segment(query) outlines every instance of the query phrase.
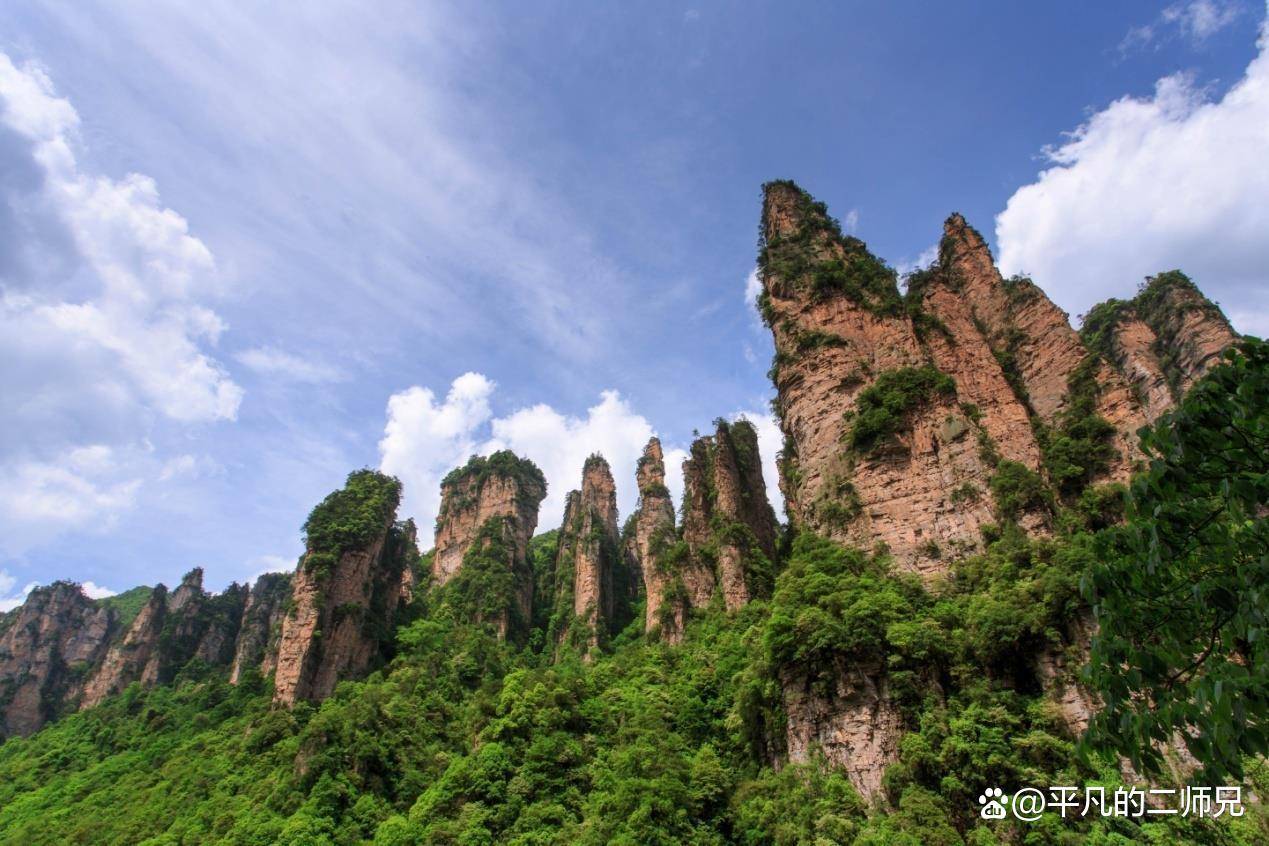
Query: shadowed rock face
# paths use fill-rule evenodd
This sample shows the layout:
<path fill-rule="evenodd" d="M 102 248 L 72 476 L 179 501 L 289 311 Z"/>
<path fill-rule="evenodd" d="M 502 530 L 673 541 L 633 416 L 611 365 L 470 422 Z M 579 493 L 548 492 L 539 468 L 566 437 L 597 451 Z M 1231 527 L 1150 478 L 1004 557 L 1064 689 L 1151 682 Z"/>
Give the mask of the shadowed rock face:
<path fill-rule="evenodd" d="M 608 462 L 596 454 L 585 461 L 581 489 L 568 495 L 557 555 L 556 570 L 561 589 L 557 595 L 557 614 L 569 617 L 571 622 L 561 631 L 561 640 L 571 642 L 587 655 L 620 628 L 629 599 L 627 592 L 629 584 L 618 529 L 615 485 Z"/>
<path fill-rule="evenodd" d="M 82 693 L 82 671 L 95 665 L 102 657 L 115 627 L 114 615 L 85 596 L 78 584 L 58 582 L 50 586 L 34 589 L 0 634 L 0 737 L 30 735 L 55 716 L 66 702 Z"/>
<path fill-rule="evenodd" d="M 122 640 L 111 646 L 104 659 L 85 686 L 81 707 L 91 707 L 145 676 L 148 667 L 157 667 L 159 643 L 168 610 L 168 591 L 162 584 L 156 586 L 149 599 L 123 635 Z M 157 668 L 149 673 L 150 678 L 157 678 Z"/>
<path fill-rule="evenodd" d="M 664 557 L 668 549 L 677 540 L 673 502 L 665 482 L 664 456 L 659 440 L 653 437 L 646 446 L 636 468 L 636 481 L 639 492 L 639 505 L 632 522 L 626 545 L 629 556 L 635 563 L 641 576 L 646 596 L 645 626 L 648 632 L 659 626 L 663 639 L 673 644 L 681 640 L 686 609 L 681 602 L 666 603 L 666 592 L 672 577 Z"/>
<path fill-rule="evenodd" d="M 291 610 L 283 616 L 275 672 L 275 701 L 288 706 L 301 699 L 320 700 L 329 696 L 339 681 L 364 675 L 381 655 L 383 637 L 390 633 L 401 594 L 402 570 L 409 566 L 413 542 L 395 522 L 395 507 L 378 533 L 361 548 L 344 551 L 328 571 L 309 565 L 312 553 L 305 556 L 292 578 Z"/>
<path fill-rule="evenodd" d="M 277 654 L 283 620 L 291 594 L 291 573 L 266 573 L 259 577 L 249 593 L 243 614 L 241 626 L 235 645 L 230 678 L 231 683 L 238 683 L 247 669 L 256 668 L 265 676 L 276 670 Z"/>
<path fill-rule="evenodd" d="M 777 530 L 776 518 L 767 498 L 755 428 L 745 420 L 729 423 L 719 420 L 715 435 L 696 439 L 683 466 L 684 483 L 683 536 L 693 561 L 683 568 L 683 580 L 691 607 L 702 607 L 718 592 L 729 611 L 738 608 L 755 596 L 769 593 L 771 586 L 770 562 L 774 560 Z"/>

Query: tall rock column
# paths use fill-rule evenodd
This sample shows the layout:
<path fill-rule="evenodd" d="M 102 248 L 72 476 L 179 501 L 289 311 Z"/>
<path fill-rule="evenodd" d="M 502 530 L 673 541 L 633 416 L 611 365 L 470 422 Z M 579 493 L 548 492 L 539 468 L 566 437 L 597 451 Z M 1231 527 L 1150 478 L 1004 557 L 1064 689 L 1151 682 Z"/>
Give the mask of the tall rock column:
<path fill-rule="evenodd" d="M 282 620 L 275 677 L 275 701 L 289 706 L 299 699 L 322 700 L 332 693 L 338 681 L 365 674 L 380 657 L 390 634 L 400 594 L 401 572 L 410 559 L 401 528 L 394 523 L 401 490 L 399 481 L 369 469 L 351 473 L 344 488 L 331 494 L 311 513 L 305 527 L 307 551 L 293 576 L 291 610 Z"/>
<path fill-rule="evenodd" d="M 662 636 L 667 642 L 676 643 L 681 639 L 686 613 L 685 602 L 666 595 L 672 579 L 666 559 L 668 553 L 677 540 L 673 502 L 665 482 L 664 456 L 660 442 L 655 436 L 647 444 L 637 465 L 636 478 L 640 500 L 626 541 L 629 555 L 635 561 L 642 578 L 646 597 L 645 624 L 647 632 L 659 628 Z"/>
<path fill-rule="evenodd" d="M 930 578 L 946 571 L 948 561 L 979 547 L 981 526 L 996 520 L 987 493 L 996 462 L 983 450 L 979 414 L 959 396 L 959 385 L 939 365 L 968 368 L 981 358 L 981 351 L 934 356 L 927 341 L 930 320 L 915 321 L 897 288 L 896 273 L 868 251 L 861 240 L 844 235 L 825 207 L 789 181 L 765 185 L 760 266 L 762 280 L 761 311 L 773 334 L 777 356 L 771 373 L 777 392 L 776 407 L 786 442 L 781 458 L 781 485 L 792 524 L 849 544 L 869 548 L 882 542 L 900 567 Z M 998 413 L 993 409 L 992 424 L 1017 429 L 1016 411 Z"/>
<path fill-rule="evenodd" d="M 625 622 L 623 613 L 628 606 L 629 598 L 626 594 L 629 581 L 626 575 L 618 530 L 615 484 L 607 461 L 597 454 L 589 457 L 584 464 L 581 489 L 568 495 L 564 522 L 560 530 L 557 563 L 556 619 L 568 618 L 559 634 L 561 641 L 570 643 L 586 655 L 599 646 Z"/>
<path fill-rule="evenodd" d="M 116 626 L 114 615 L 88 598 L 79 585 L 69 582 L 56 582 L 51 586 L 34 589 L 0 635 L 0 738 L 31 735 L 55 716 L 60 706 L 78 695 L 83 673 L 102 658 Z"/>
<path fill-rule="evenodd" d="M 451 599 L 467 617 L 494 625 L 501 636 L 519 635 L 533 616 L 533 572 L 528 560 L 528 545 L 537 526 L 539 507 L 546 494 L 546 479 L 533 462 L 503 450 L 486 457 L 473 456 L 466 465 L 449 473 L 442 482 L 442 498 L 436 525 L 435 546 L 431 575 L 435 584 L 442 586 L 458 580 L 455 591 L 451 591 Z M 501 595 L 505 584 L 508 595 Z"/>
<path fill-rule="evenodd" d="M 291 596 L 291 573 L 265 573 L 259 577 L 249 592 L 235 646 L 229 682 L 237 684 L 248 669 L 255 668 L 266 677 L 276 669 L 278 647 L 287 603 Z"/>
<path fill-rule="evenodd" d="M 777 529 L 776 518 L 767 498 L 755 428 L 745 419 L 732 423 L 719 419 L 713 436 L 698 438 L 692 445 L 689 459 L 683 464 L 684 490 L 683 536 L 695 565 L 683 568 L 683 579 L 692 606 L 704 606 L 715 591 L 721 592 L 727 610 L 735 610 L 757 595 L 769 594 L 772 585 Z"/>
<path fill-rule="evenodd" d="M 160 640 L 168 610 L 168 591 L 161 583 L 155 587 L 146 603 L 125 632 L 122 639 L 110 647 L 101 663 L 87 681 L 81 703 L 82 708 L 92 707 L 145 675 L 148 667 L 157 667 Z"/>

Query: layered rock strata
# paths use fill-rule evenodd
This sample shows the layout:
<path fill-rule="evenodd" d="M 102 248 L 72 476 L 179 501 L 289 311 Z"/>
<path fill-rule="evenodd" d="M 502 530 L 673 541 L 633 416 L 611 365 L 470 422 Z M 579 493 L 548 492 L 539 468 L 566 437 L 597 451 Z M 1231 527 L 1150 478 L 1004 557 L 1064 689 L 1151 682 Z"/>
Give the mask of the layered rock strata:
<path fill-rule="evenodd" d="M 660 441 L 654 437 L 646 445 L 636 468 L 636 482 L 639 493 L 639 505 L 631 521 L 626 539 L 627 553 L 641 577 L 646 598 L 645 613 L 645 627 L 647 631 L 659 630 L 663 639 L 673 644 L 681 641 L 686 611 L 685 603 L 673 596 L 666 597 L 674 577 L 667 557 L 677 539 L 674 504 L 665 482 L 664 457 Z"/>

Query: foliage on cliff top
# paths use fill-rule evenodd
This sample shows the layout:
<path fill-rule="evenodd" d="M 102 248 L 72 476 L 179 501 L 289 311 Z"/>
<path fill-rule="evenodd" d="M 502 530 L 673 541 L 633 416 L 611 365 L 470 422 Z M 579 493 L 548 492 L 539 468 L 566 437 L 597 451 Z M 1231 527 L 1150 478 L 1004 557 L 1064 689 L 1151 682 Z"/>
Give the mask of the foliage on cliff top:
<path fill-rule="evenodd" d="M 547 486 L 544 474 L 531 460 L 517 456 L 509 450 L 499 450 L 487 456 L 472 455 L 466 464 L 452 470 L 442 479 L 443 509 L 466 507 L 474 504 L 474 499 L 465 499 L 460 502 L 454 500 L 459 483 L 469 482 L 473 493 L 479 491 L 488 479 L 496 477 L 516 482 L 517 502 L 523 507 L 535 509 L 546 494 Z M 438 516 L 438 522 L 446 515 L 443 510 Z"/>
<path fill-rule="evenodd" d="M 395 513 L 401 494 L 401 483 L 394 478 L 371 469 L 362 469 L 349 474 L 343 488 L 330 494 L 312 510 L 303 527 L 304 536 L 310 559 L 315 555 L 339 557 L 345 552 L 364 547 L 383 531 Z"/>
<path fill-rule="evenodd" d="M 903 429 L 910 413 L 927 404 L 942 398 L 954 398 L 956 394 L 955 382 L 950 377 L 929 365 L 920 367 L 908 367 L 881 372 L 872 384 L 857 395 L 846 437 L 847 445 L 853 450 L 863 453 L 870 452 Z"/>
<path fill-rule="evenodd" d="M 824 203 L 817 201 L 791 181 L 783 180 L 764 184 L 764 202 L 759 244 L 758 267 L 764 278 L 773 274 L 784 283 L 816 300 L 842 295 L 876 314 L 900 315 L 903 308 L 897 285 L 897 273 L 869 251 L 865 242 L 853 236 L 843 234 L 839 223 L 829 215 Z M 767 231 L 772 209 L 773 196 L 792 192 L 797 229 L 791 234 L 769 236 Z M 769 305 L 761 305 L 766 320 Z"/>
<path fill-rule="evenodd" d="M 112 596 L 94 600 L 99 607 L 113 609 L 120 628 L 125 629 L 130 625 L 148 601 L 153 589 L 148 586 L 138 586 Z"/>

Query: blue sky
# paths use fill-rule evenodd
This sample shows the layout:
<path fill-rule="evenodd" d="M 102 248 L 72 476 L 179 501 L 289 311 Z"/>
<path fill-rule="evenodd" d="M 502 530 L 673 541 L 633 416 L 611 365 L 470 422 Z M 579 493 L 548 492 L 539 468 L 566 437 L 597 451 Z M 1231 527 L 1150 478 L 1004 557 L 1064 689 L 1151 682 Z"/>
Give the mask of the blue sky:
<path fill-rule="evenodd" d="M 27 585 L 65 577 L 92 583 L 93 592 L 176 579 L 194 564 L 214 587 L 294 564 L 306 511 L 355 467 L 382 466 L 407 482 L 406 511 L 430 526 L 439 476 L 472 452 L 510 446 L 544 466 L 551 488 L 539 525 L 553 528 L 586 454 L 598 448 L 614 462 L 623 514 L 633 506 L 633 460 L 650 433 L 660 434 L 672 461 L 713 418 L 746 413 L 759 424 L 767 460 L 779 442 L 765 413 L 770 342 L 744 297 L 755 254 L 761 182 L 794 177 L 878 253 L 900 268 L 928 259 L 946 214 L 957 209 L 989 237 L 1006 272 L 1029 271 L 1073 317 L 1103 297 L 1130 294 L 1143 275 L 1179 265 L 1225 306 L 1241 331 L 1269 330 L 1269 62 L 1258 43 L 1266 9 L 1252 2 L 1069 4 L 493 4 L 310 4 L 304 12 L 233 3 L 103 4 L 18 1 L 0 22 L 0 427 L 0 608 L 18 601 Z"/>

